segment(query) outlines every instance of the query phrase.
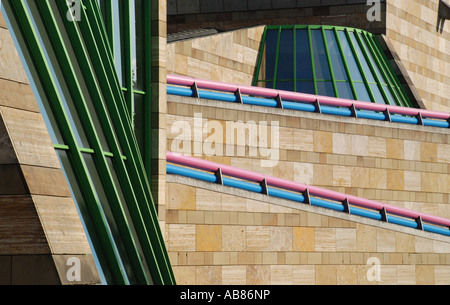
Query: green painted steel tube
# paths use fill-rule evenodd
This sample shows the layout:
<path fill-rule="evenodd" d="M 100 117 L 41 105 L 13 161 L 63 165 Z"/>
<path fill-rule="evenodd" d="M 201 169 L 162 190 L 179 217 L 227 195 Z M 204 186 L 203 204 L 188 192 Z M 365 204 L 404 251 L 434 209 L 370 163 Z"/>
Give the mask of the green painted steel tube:
<path fill-rule="evenodd" d="M 100 257 L 104 257 L 108 268 L 106 276 L 110 278 L 113 283 L 122 284 L 126 283 L 124 272 L 121 266 L 119 255 L 116 250 L 108 229 L 107 223 L 95 193 L 93 184 L 89 176 L 82 156 L 76 140 L 61 102 L 61 98 L 55 86 L 55 80 L 53 80 L 48 65 L 45 60 L 44 52 L 40 46 L 29 15 L 23 2 L 8 0 L 8 5 L 13 11 L 14 16 L 8 16 L 14 18 L 19 24 L 21 37 L 24 40 L 32 62 L 27 64 L 34 66 L 38 74 L 39 81 L 43 88 L 47 99 L 56 118 L 64 139 L 68 146 L 73 148 L 68 155 L 70 161 L 76 169 L 75 172 L 84 196 L 89 203 L 88 208 L 90 212 L 92 221 L 98 230 L 94 233 L 97 241 L 101 242 Z"/>
<path fill-rule="evenodd" d="M 119 193 L 115 184 L 106 159 L 102 151 L 102 147 L 95 128 L 84 96 L 79 84 L 78 77 L 75 73 L 71 60 L 65 46 L 51 9 L 48 2 L 38 2 L 43 21 L 45 21 L 49 35 L 52 39 L 52 44 L 61 67 L 65 81 L 69 85 L 68 87 L 78 113 L 83 123 L 89 142 L 92 146 L 94 151 L 93 157 L 95 161 L 96 167 L 102 181 L 102 185 L 105 190 L 109 205 L 114 215 L 125 250 L 133 268 L 134 276 L 139 284 L 145 284 L 149 282 L 144 271 L 144 267 L 138 252 L 136 242 L 133 237 L 125 212 L 125 208 L 119 197 Z M 71 36 L 71 41 L 77 37 Z M 112 126 L 108 126 L 110 130 Z"/>

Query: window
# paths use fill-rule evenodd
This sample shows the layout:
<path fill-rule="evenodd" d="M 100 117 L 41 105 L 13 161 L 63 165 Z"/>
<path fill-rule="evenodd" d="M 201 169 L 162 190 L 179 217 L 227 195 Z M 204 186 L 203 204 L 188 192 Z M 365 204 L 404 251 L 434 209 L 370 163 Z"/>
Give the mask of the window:
<path fill-rule="evenodd" d="M 263 38 L 254 85 L 285 90 L 378 103 L 411 107 L 411 103 L 403 90 L 373 34 L 358 29 L 328 26 L 267 26 Z"/>

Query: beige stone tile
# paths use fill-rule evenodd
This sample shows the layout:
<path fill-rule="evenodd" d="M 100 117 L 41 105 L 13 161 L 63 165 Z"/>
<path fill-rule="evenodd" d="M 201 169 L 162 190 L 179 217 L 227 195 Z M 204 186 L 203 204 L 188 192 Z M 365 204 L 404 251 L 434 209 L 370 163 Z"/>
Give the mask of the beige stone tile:
<path fill-rule="evenodd" d="M 427 265 L 415 265 L 416 273 L 416 284 L 419 285 L 435 285 L 435 266 Z"/>
<path fill-rule="evenodd" d="M 170 184 L 168 192 L 169 196 L 168 201 L 168 208 L 172 209 L 193 210 L 195 209 L 196 199 L 196 190 L 192 187 L 184 185 L 178 184 Z"/>
<path fill-rule="evenodd" d="M 270 250 L 275 251 L 292 251 L 292 242 L 293 238 L 292 233 L 292 228 L 288 227 L 271 227 L 270 230 Z"/>
<path fill-rule="evenodd" d="M 336 228 L 336 250 L 339 251 L 356 251 L 357 245 L 356 233 L 356 229 L 350 228 Z"/>
<path fill-rule="evenodd" d="M 386 157 L 389 158 L 394 159 L 398 159 L 402 160 L 404 157 L 404 141 L 402 140 L 388 138 L 387 140 L 386 138 Z"/>
<path fill-rule="evenodd" d="M 420 142 L 414 141 L 405 140 L 404 143 L 404 160 L 420 161 L 421 149 L 421 147 Z"/>
<path fill-rule="evenodd" d="M 333 166 L 333 186 L 349 187 L 352 186 L 352 171 L 350 167 L 344 166 Z"/>
<path fill-rule="evenodd" d="M 270 248 L 270 241 L 271 243 L 270 234 L 270 227 L 258 226 L 250 226 L 248 227 L 247 228 L 246 236 L 247 244 L 247 251 L 260 251 L 269 250 Z"/>
<path fill-rule="evenodd" d="M 333 136 L 331 132 L 315 131 L 314 132 L 314 151 L 317 152 L 332 153 L 333 151 Z"/>
<path fill-rule="evenodd" d="M 369 146 L 369 138 L 368 136 L 356 135 L 350 135 L 351 139 L 351 153 L 352 155 L 363 156 L 368 156 L 369 154 L 368 148 Z"/>
<path fill-rule="evenodd" d="M 377 245 L 377 231 L 375 227 L 359 224 L 357 224 L 356 236 L 357 242 L 357 251 L 372 252 L 376 251 Z"/>
<path fill-rule="evenodd" d="M 369 137 L 369 145 L 368 150 L 369 152 L 369 156 L 385 158 L 386 156 L 386 140 L 385 138 L 377 137 Z"/>
<path fill-rule="evenodd" d="M 377 240 L 376 238 L 377 246 L 377 251 L 382 252 L 395 252 L 396 250 L 396 235 L 391 232 L 392 231 L 381 229 L 377 229 Z"/>
<path fill-rule="evenodd" d="M 297 151 L 310 151 L 310 152 L 314 151 L 314 134 L 312 130 L 298 129 L 293 129 L 293 149 Z"/>
<path fill-rule="evenodd" d="M 352 147 L 351 142 L 351 136 L 346 134 L 337 133 L 333 133 L 333 153 L 336 154 L 350 154 L 351 152 Z"/>
<path fill-rule="evenodd" d="M 196 285 L 220 285 L 222 282 L 222 267 L 220 266 L 197 266 L 195 270 Z"/>
<path fill-rule="evenodd" d="M 316 271 L 316 284 L 319 285 L 336 285 L 337 283 L 337 266 L 329 265 L 317 265 L 316 267 L 315 265 Z"/>
<path fill-rule="evenodd" d="M 177 284 L 180 285 L 195 285 L 196 281 L 195 274 L 196 276 L 196 267 L 194 266 L 175 266 L 174 265 L 173 270 Z"/>
<path fill-rule="evenodd" d="M 450 285 L 450 266 L 435 266 L 435 284 L 438 285 Z"/>
<path fill-rule="evenodd" d="M 421 161 L 428 162 L 436 162 L 437 160 L 437 144 L 435 143 L 421 142 L 420 145 L 420 147 Z"/>
<path fill-rule="evenodd" d="M 450 163 L 450 144 L 437 144 L 437 162 Z"/>
<path fill-rule="evenodd" d="M 403 171 L 395 170 L 387 170 L 387 189 L 396 190 L 403 190 L 404 188 L 404 173 Z"/>
<path fill-rule="evenodd" d="M 245 285 L 247 276 L 246 274 L 247 269 L 246 266 L 223 266 L 222 269 L 222 285 Z"/>
<path fill-rule="evenodd" d="M 315 164 L 313 165 L 314 173 L 314 185 L 319 186 L 332 186 L 333 184 L 333 167 L 329 165 L 321 164 Z"/>
<path fill-rule="evenodd" d="M 358 284 L 357 277 L 357 266 L 353 265 L 341 265 L 336 267 L 337 279 L 337 284 L 340 285 L 354 285 Z"/>
<path fill-rule="evenodd" d="M 195 188 L 196 194 L 196 209 L 199 210 L 203 210 L 220 211 L 221 209 L 221 203 L 222 199 L 220 193 L 214 192 L 207 190 L 199 188 Z"/>
<path fill-rule="evenodd" d="M 405 171 L 404 174 L 404 189 L 410 191 L 421 191 L 421 173 L 419 172 L 409 171 Z"/>
<path fill-rule="evenodd" d="M 222 226 L 222 251 L 246 251 L 246 226 Z"/>
<path fill-rule="evenodd" d="M 195 251 L 195 244 L 196 230 L 195 225 L 188 225 L 172 224 L 168 224 L 168 251 Z"/>
<path fill-rule="evenodd" d="M 195 243 L 196 251 L 222 251 L 222 225 L 196 225 L 196 236 Z"/>
<path fill-rule="evenodd" d="M 315 242 L 315 251 L 321 252 L 324 251 L 336 251 L 336 229 L 332 228 L 315 228 L 315 236 L 314 234 Z"/>
<path fill-rule="evenodd" d="M 304 163 L 294 162 L 294 167 L 293 165 L 294 173 L 294 181 L 305 184 L 313 184 L 314 182 L 314 168 L 313 164 L 309 163 Z"/>
<path fill-rule="evenodd" d="M 299 266 L 294 266 L 292 267 L 293 277 L 293 284 L 296 285 L 314 285 L 316 281 L 315 280 L 315 266 L 311 265 L 301 265 Z"/>
<path fill-rule="evenodd" d="M 293 283 L 293 271 L 291 267 L 292 266 L 285 266 L 281 265 L 281 266 L 274 265 L 272 266 L 271 267 L 271 285 L 292 285 Z"/>
<path fill-rule="evenodd" d="M 268 285 L 270 284 L 271 274 L 271 270 L 270 266 L 262 265 L 252 265 L 254 266 L 249 265 L 251 266 L 246 266 L 247 285 Z"/>
<path fill-rule="evenodd" d="M 387 174 L 386 170 L 382 169 L 370 168 L 369 171 L 369 178 L 370 186 L 371 188 L 380 189 L 386 189 L 387 183 L 386 185 L 387 179 Z"/>
<path fill-rule="evenodd" d="M 398 266 L 397 267 L 397 284 L 400 285 L 416 285 L 416 270 L 415 265 L 400 265 Z"/>

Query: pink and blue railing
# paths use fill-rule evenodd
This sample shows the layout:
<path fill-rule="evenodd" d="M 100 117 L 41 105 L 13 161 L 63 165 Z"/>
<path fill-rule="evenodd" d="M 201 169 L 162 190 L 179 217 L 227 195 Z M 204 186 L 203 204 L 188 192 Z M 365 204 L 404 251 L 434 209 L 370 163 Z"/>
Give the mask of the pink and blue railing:
<path fill-rule="evenodd" d="M 302 111 L 361 118 L 417 125 L 431 126 L 443 128 L 450 128 L 450 113 L 439 112 L 420 109 L 364 102 L 339 98 L 329 97 L 272 89 L 250 86 L 245 86 L 225 83 L 182 76 L 167 75 L 167 94 L 194 97 L 237 103 L 295 110 Z"/>
<path fill-rule="evenodd" d="M 215 183 L 248 191 L 263 194 L 296 202 L 324 208 L 381 221 L 443 235 L 450 236 L 450 219 L 417 212 L 402 208 L 337 192 L 265 175 L 241 169 L 167 151 L 167 174 L 179 175 L 208 182 Z"/>

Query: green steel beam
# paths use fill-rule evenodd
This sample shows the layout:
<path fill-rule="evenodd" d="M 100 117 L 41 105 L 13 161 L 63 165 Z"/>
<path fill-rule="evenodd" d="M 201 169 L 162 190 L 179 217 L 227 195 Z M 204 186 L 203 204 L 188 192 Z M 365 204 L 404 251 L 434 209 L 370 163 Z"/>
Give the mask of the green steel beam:
<path fill-rule="evenodd" d="M 88 140 L 92 147 L 94 152 L 93 157 L 98 171 L 104 187 L 107 198 L 115 219 L 129 259 L 133 268 L 137 283 L 142 284 L 146 284 L 149 282 L 143 268 L 143 264 L 139 256 L 136 243 L 132 235 L 128 221 L 125 213 L 123 204 L 120 200 L 118 191 L 116 187 L 105 156 L 102 151 L 102 147 L 84 96 L 78 80 L 80 76 L 76 74 L 56 21 L 49 3 L 48 2 L 38 1 L 39 11 L 42 15 L 42 19 L 46 24 L 49 37 L 52 37 L 52 45 L 62 70 L 65 82 L 70 85 L 68 87 L 78 113 L 83 123 Z M 96 107 L 97 112 L 101 115 L 100 119 L 103 126 L 109 127 L 104 129 L 105 132 L 112 132 L 112 126 L 106 125 L 107 121 L 106 109 L 100 107 Z M 112 153 L 120 156 L 118 149 L 115 146 Z M 108 140 L 108 144 L 111 148 L 115 144 Z M 72 42 L 79 37 L 70 36 Z M 83 52 L 79 48 L 76 52 Z M 98 106 L 98 103 L 93 104 Z"/>
<path fill-rule="evenodd" d="M 24 2 L 15 0 L 8 0 L 4 3 L 10 8 L 10 13 L 9 18 L 15 20 L 18 24 L 18 30 L 22 39 L 26 44 L 25 48 L 29 53 L 34 68 L 38 75 L 46 96 L 46 100 L 50 103 L 67 146 L 73 148 L 68 155 L 69 159 L 76 169 L 75 173 L 81 189 L 85 198 L 89 202 L 88 207 L 91 219 L 96 228 L 96 232 L 90 232 L 101 245 L 97 250 L 99 257 L 108 268 L 105 271 L 105 275 L 112 283 L 119 284 L 123 284 L 127 283 L 124 272 L 121 266 L 119 255 L 114 247 L 114 243 L 108 229 L 107 221 L 103 215 L 101 206 L 96 196 L 93 184 L 87 172 L 87 168 L 72 129 L 68 122 L 68 118 L 61 101 L 62 97 L 59 94 L 57 89 L 49 67 L 49 63 L 46 62 L 44 52 L 38 42 L 39 40 L 33 26 L 33 21 L 31 20 Z"/>

